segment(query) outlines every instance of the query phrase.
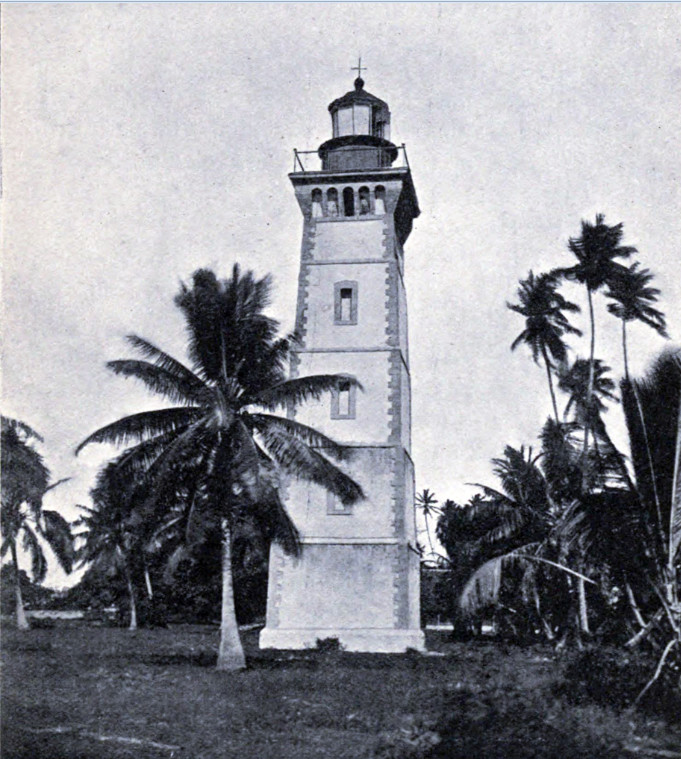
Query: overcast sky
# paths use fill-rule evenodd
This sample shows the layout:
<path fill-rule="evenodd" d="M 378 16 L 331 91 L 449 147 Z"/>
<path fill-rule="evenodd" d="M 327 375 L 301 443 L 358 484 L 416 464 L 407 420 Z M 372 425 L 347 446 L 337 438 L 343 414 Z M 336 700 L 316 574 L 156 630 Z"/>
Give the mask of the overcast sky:
<path fill-rule="evenodd" d="M 226 277 L 235 261 L 276 279 L 272 312 L 287 330 L 293 327 L 302 219 L 288 179 L 294 149 L 314 149 L 331 135 L 328 103 L 351 88 L 357 56 L 362 54 L 367 90 L 390 103 L 393 141 L 406 144 L 422 211 L 406 248 L 413 401 L 413 448 L 417 486 L 463 503 L 475 491 L 465 483 L 491 480 L 490 459 L 509 445 L 532 444 L 551 407 L 544 373 L 523 350 L 508 349 L 523 321 L 504 307 L 527 272 L 572 262 L 566 241 L 579 233 L 581 219 L 603 212 L 608 223 L 625 222 L 625 242 L 639 247 L 641 262 L 655 272 L 673 339 L 681 341 L 681 5 L 674 4 L 445 4 L 416 3 L 88 4 L 4 5 L 2 9 L 3 293 L 3 413 L 27 421 L 46 438 L 42 450 L 55 478 L 73 477 L 50 496 L 49 505 L 73 516 L 72 504 L 86 501 L 97 466 L 112 450 L 94 445 L 76 460 L 72 450 L 89 432 L 123 415 L 156 405 L 143 389 L 106 371 L 105 361 L 129 355 L 122 336 L 134 331 L 184 359 L 184 325 L 172 301 L 179 282 L 203 265 Z M 620 375 L 619 328 L 599 297 L 597 352 Z M 663 344 L 647 327 L 632 327 L 632 371 L 640 372 Z M 622 443 L 619 410 L 606 416 Z M 572 342 L 576 355 L 588 353 L 587 339 Z M 587 331 L 583 314 L 574 321 Z M 582 302 L 574 287 L 566 294 Z"/>

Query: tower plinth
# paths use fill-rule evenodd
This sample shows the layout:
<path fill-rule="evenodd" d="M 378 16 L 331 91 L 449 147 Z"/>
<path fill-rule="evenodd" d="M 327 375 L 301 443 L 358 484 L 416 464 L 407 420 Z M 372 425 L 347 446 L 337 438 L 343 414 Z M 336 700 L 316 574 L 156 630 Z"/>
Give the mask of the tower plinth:
<path fill-rule="evenodd" d="M 294 417 L 353 449 L 351 458 L 341 466 L 362 486 L 366 499 L 348 508 L 317 485 L 292 478 L 286 486 L 286 506 L 302 536 L 303 552 L 299 559 L 288 557 L 275 545 L 271 552 L 266 626 L 260 634 L 261 648 L 313 648 L 319 639 L 336 638 L 346 650 L 392 652 L 424 648 L 419 606 L 419 557 L 415 551 L 414 476 L 411 454 L 411 402 L 403 248 L 419 210 L 409 165 L 394 166 L 399 150 L 389 140 L 390 114 L 387 104 L 364 90 L 364 81 L 358 78 L 352 91 L 330 104 L 334 136 L 320 146 L 321 169 L 289 174 L 304 219 L 296 326 L 300 341 L 292 362 L 292 376 L 336 373 L 356 377 L 363 389 L 349 383 L 331 397 L 303 405 Z"/>

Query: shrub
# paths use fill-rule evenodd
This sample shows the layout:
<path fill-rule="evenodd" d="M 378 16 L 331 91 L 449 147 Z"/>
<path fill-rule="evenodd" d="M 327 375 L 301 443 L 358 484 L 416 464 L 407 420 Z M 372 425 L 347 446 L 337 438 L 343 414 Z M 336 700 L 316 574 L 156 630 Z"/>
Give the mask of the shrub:
<path fill-rule="evenodd" d="M 329 638 L 319 639 L 316 640 L 316 650 L 321 653 L 328 654 L 337 653 L 343 650 L 338 637 L 329 637 Z"/>
<path fill-rule="evenodd" d="M 621 709 L 631 707 L 655 671 L 657 664 L 656 657 L 641 652 L 609 647 L 592 647 L 573 655 L 564 669 L 564 680 L 557 688 L 557 693 L 572 703 L 588 701 Z M 679 672 L 680 658 L 677 651 L 668 657 L 663 673 L 641 701 L 640 706 L 644 711 L 663 717 L 671 721 L 681 721 L 681 690 L 679 682 Z"/>

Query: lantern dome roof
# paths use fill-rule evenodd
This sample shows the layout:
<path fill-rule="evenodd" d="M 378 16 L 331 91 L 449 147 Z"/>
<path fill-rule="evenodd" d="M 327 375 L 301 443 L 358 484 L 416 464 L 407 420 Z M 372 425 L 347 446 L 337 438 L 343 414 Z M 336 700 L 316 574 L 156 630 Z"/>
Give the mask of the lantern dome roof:
<path fill-rule="evenodd" d="M 350 106 L 354 104 L 366 104 L 376 106 L 380 106 L 387 110 L 388 106 L 386 102 L 364 90 L 364 81 L 361 77 L 357 77 L 354 82 L 354 90 L 349 91 L 339 98 L 335 100 L 328 106 L 328 110 L 332 113 L 341 108 Z"/>

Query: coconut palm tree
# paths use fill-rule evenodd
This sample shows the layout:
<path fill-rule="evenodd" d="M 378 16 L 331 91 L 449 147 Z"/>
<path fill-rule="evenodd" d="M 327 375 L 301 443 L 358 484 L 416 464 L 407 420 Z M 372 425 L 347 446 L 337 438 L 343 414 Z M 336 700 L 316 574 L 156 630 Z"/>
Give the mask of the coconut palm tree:
<path fill-rule="evenodd" d="M 77 548 L 76 557 L 81 566 L 90 565 L 92 570 L 110 575 L 122 575 L 125 581 L 129 602 L 129 630 L 137 630 L 137 601 L 133 575 L 133 556 L 142 553 L 143 545 L 131 522 L 132 512 L 132 484 L 121 477 L 116 462 L 111 462 L 98 474 L 96 487 L 91 491 L 93 507 L 80 506 L 82 514 L 73 525 L 78 530 L 73 537 L 81 543 Z"/>
<path fill-rule="evenodd" d="M 171 407 L 127 416 L 96 431 L 80 444 L 78 450 L 91 443 L 137 444 L 118 462 L 123 470 L 143 469 L 152 500 L 162 504 L 157 494 L 171 490 L 180 471 L 189 495 L 188 526 L 216 521 L 222 529 L 222 619 L 218 669 L 239 669 L 246 665 L 235 619 L 231 567 L 232 533 L 242 511 L 269 509 L 268 519 L 277 523 L 271 534 L 290 550 L 297 551 L 296 532 L 279 499 L 266 497 L 272 478 L 263 476 L 264 471 L 278 470 L 316 482 L 348 504 L 363 498 L 362 488 L 328 458 L 344 459 L 350 452 L 326 436 L 288 416 L 273 414 L 278 409 L 291 410 L 304 401 L 315 399 L 349 381 L 357 382 L 342 375 L 321 375 L 286 379 L 286 365 L 295 343 L 291 337 L 278 337 L 278 322 L 264 314 L 270 298 L 271 278 L 256 279 L 251 271 L 243 274 L 236 265 L 229 279 L 219 280 L 211 270 L 196 270 L 190 287 L 183 284 L 175 301 L 185 317 L 188 333 L 190 368 L 142 338 L 130 335 L 129 342 L 144 359 L 111 361 L 108 365 L 116 374 L 137 379 L 171 403 Z"/>
<path fill-rule="evenodd" d="M 556 421 L 558 421 L 558 411 L 552 379 L 552 368 L 566 360 L 567 350 L 563 337 L 567 334 L 582 335 L 581 331 L 571 325 L 563 312 L 565 311 L 576 312 L 580 310 L 577 305 L 568 301 L 557 291 L 558 279 L 554 273 L 542 273 L 537 276 L 530 270 L 527 278 L 519 282 L 520 286 L 517 291 L 518 304 L 506 304 L 508 308 L 525 317 L 525 328 L 516 338 L 511 345 L 512 352 L 522 343 L 530 348 L 535 363 L 539 363 L 539 356 L 543 358 Z"/>
<path fill-rule="evenodd" d="M 470 613 L 497 601 L 502 584 L 502 573 L 514 565 L 521 565 L 526 581 L 532 588 L 532 594 L 540 618 L 541 613 L 533 566 L 535 560 L 552 565 L 554 557 L 550 550 L 548 540 L 555 526 L 557 514 L 550 498 L 545 478 L 538 465 L 539 456 L 522 447 L 518 449 L 506 445 L 503 457 L 492 460 L 494 473 L 500 481 L 500 489 L 476 483 L 482 491 L 482 497 L 471 500 L 464 510 L 466 519 L 471 525 L 469 532 L 477 548 L 474 552 L 485 562 L 472 573 L 462 590 L 459 605 L 464 613 Z"/>
<path fill-rule="evenodd" d="M 639 269 L 639 262 L 635 262 L 629 267 L 620 272 L 609 281 L 609 288 L 605 295 L 614 301 L 608 304 L 608 311 L 614 315 L 622 321 L 622 344 L 625 374 L 625 378 L 629 378 L 627 347 L 627 336 L 626 327 L 628 322 L 635 321 L 640 321 L 651 327 L 663 337 L 667 337 L 665 314 L 653 307 L 660 294 L 660 290 L 648 285 L 655 276 L 647 269 Z"/>
<path fill-rule="evenodd" d="M 34 582 L 43 582 L 47 571 L 47 562 L 41 541 L 46 542 L 52 550 L 60 566 L 67 572 L 71 571 L 73 555 L 72 537 L 68 522 L 56 511 L 43 509 L 42 502 L 44 495 L 64 480 L 49 485 L 50 474 L 41 455 L 32 447 L 32 441 L 42 441 L 41 436 L 25 423 L 2 416 L 1 421 L 2 436 L 1 469 L 1 520 L 3 540 L 0 554 L 3 558 L 9 551 L 11 558 L 15 583 L 16 607 L 16 621 L 18 629 L 28 629 L 30 625 L 26 617 L 22 598 L 17 551 L 19 539 L 30 557 Z"/>
<path fill-rule="evenodd" d="M 623 223 L 610 226 L 605 223 L 603 214 L 597 214 L 594 225 L 590 221 L 581 220 L 581 235 L 576 238 L 570 238 L 568 244 L 569 249 L 577 259 L 577 264 L 571 267 L 557 268 L 553 273 L 569 280 L 578 282 L 586 286 L 589 309 L 590 335 L 589 371 L 587 391 L 587 405 L 590 405 L 594 384 L 595 324 L 593 302 L 593 294 L 605 285 L 611 282 L 627 269 L 615 259 L 628 257 L 637 252 L 635 247 L 621 245 L 623 234 Z M 585 468 L 584 479 L 586 480 L 586 467 L 588 443 L 590 428 L 588 421 L 584 429 L 583 460 Z"/>
<path fill-rule="evenodd" d="M 549 605 L 562 617 L 565 636 L 576 620 L 582 632 L 589 632 L 585 583 L 596 584 L 585 572 L 592 573 L 593 569 L 586 560 L 582 532 L 582 509 L 579 459 L 573 437 L 573 426 L 568 423 L 557 423 L 549 417 L 542 433 L 542 452 L 533 456 L 531 449 L 506 447 L 503 458 L 493 460 L 495 473 L 501 482 L 500 489 L 480 485 L 484 495 L 464 509 L 471 526 L 467 531 L 469 540 L 476 547 L 472 553 L 484 562 L 471 574 L 461 594 L 459 605 L 464 613 L 471 613 L 498 600 L 505 573 L 515 567 L 521 572 L 516 578 L 524 601 L 532 607 L 550 640 L 555 637 L 553 626 L 547 622 L 546 613 Z M 573 608 L 571 589 L 577 582 L 579 608 Z"/>
<path fill-rule="evenodd" d="M 436 557 L 430 529 L 430 520 L 440 513 L 440 509 L 437 507 L 438 501 L 433 492 L 426 488 L 421 492 L 416 494 L 416 507 L 420 510 L 424 517 L 427 536 L 430 550 L 429 555 L 432 557 Z"/>

